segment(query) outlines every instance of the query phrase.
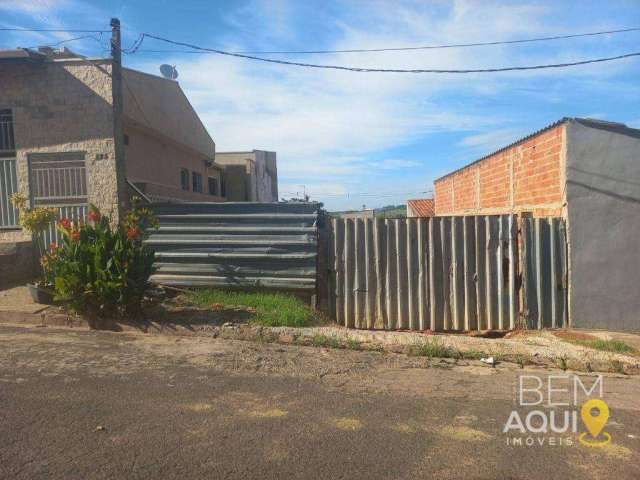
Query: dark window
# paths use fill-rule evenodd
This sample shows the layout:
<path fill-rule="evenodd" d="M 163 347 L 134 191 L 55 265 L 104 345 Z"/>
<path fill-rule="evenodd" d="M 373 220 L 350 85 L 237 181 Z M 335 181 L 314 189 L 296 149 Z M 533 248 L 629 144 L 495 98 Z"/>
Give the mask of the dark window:
<path fill-rule="evenodd" d="M 226 184 L 224 176 L 221 176 L 220 181 L 220 193 L 222 197 L 226 197 Z"/>
<path fill-rule="evenodd" d="M 217 178 L 209 177 L 208 180 L 208 193 L 211 195 L 217 196 L 218 194 L 218 180 Z"/>
<path fill-rule="evenodd" d="M 202 193 L 203 189 L 202 180 L 202 176 L 201 174 L 196 172 L 192 172 L 192 188 L 193 192 L 195 192 Z"/>
<path fill-rule="evenodd" d="M 123 137 L 123 139 L 124 145 L 128 146 L 130 141 L 129 136 L 125 134 Z"/>
<path fill-rule="evenodd" d="M 14 134 L 14 130 L 12 112 L 10 109 L 0 109 L 0 153 L 11 153 L 12 155 L 15 149 Z"/>
<path fill-rule="evenodd" d="M 180 176 L 181 186 L 182 190 L 188 191 L 189 189 L 189 172 L 186 168 L 181 168 L 180 171 Z"/>

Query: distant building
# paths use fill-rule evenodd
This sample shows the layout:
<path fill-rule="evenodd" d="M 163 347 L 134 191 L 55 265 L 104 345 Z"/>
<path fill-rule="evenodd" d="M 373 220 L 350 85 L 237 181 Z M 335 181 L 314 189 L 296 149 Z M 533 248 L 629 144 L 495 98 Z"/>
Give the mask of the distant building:
<path fill-rule="evenodd" d="M 365 209 L 361 210 L 355 211 L 337 212 L 336 214 L 341 218 L 346 219 L 371 219 L 375 218 L 375 211 L 372 209 Z"/>
<path fill-rule="evenodd" d="M 242 152 L 217 152 L 215 159 L 216 163 L 224 167 L 225 177 L 224 189 L 227 201 L 274 202 L 278 202 L 278 185 L 276 152 L 257 150 Z"/>
<path fill-rule="evenodd" d="M 417 217 L 422 218 L 433 217 L 435 213 L 434 199 L 412 199 L 407 201 L 407 217 L 413 218 Z"/>

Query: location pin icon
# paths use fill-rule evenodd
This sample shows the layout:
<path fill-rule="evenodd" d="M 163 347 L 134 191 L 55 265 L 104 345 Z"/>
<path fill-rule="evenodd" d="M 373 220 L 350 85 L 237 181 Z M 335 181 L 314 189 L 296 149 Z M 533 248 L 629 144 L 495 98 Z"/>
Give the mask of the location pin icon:
<path fill-rule="evenodd" d="M 609 416 L 609 409 L 607 405 L 604 401 L 597 399 L 591 399 L 584 403 L 581 408 L 581 417 L 584 423 L 592 437 L 596 438 L 605 426 Z M 594 409 L 598 410 L 598 416 L 593 416 L 591 412 Z"/>

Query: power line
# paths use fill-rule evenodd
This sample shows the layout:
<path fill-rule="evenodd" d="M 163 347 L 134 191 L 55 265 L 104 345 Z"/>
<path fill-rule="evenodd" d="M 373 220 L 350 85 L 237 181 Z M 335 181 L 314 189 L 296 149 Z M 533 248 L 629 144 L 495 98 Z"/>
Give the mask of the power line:
<path fill-rule="evenodd" d="M 110 33 L 110 30 L 93 30 L 71 29 L 39 29 L 17 28 L 0 28 L 0 31 L 7 31 L 30 32 L 46 32 L 69 33 Z"/>
<path fill-rule="evenodd" d="M 100 37 L 98 37 L 91 35 L 86 35 L 69 39 L 63 40 L 52 44 L 44 45 L 39 45 L 28 47 L 25 48 L 34 49 L 40 47 L 46 46 L 47 47 L 55 47 L 65 43 L 86 39 L 92 39 L 99 43 L 101 42 L 101 34 L 100 33 Z"/>
<path fill-rule="evenodd" d="M 192 49 L 222 55 L 270 63 L 293 66 L 321 69 L 328 69 L 366 73 L 422 73 L 445 74 L 491 73 L 511 71 L 518 71 L 557 68 L 605 62 L 640 56 L 640 52 L 634 52 L 615 56 L 572 62 L 553 64 L 545 64 L 529 66 L 516 66 L 480 69 L 400 69 L 356 67 L 296 62 L 254 56 L 237 53 L 229 52 L 222 50 L 202 47 L 184 42 L 175 41 L 147 33 L 142 33 L 144 37 L 140 43 L 146 38 L 150 38 L 167 43 Z"/>
<path fill-rule="evenodd" d="M 528 43 L 593 36 L 622 33 L 627 32 L 640 31 L 640 27 L 634 27 L 622 29 L 552 36 L 523 39 L 470 43 L 445 44 L 408 47 L 397 47 L 366 49 L 321 50 L 291 51 L 239 51 L 231 53 L 258 55 L 265 54 L 318 54 L 351 53 L 383 52 L 392 51 L 408 51 L 438 49 L 490 46 Z"/>

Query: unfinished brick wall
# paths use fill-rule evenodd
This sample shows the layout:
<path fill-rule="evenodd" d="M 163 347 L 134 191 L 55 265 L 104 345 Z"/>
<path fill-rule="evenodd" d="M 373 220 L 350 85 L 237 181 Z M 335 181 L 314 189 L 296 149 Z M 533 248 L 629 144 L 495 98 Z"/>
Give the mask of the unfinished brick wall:
<path fill-rule="evenodd" d="M 436 181 L 434 191 L 436 215 L 489 214 L 516 212 L 532 212 L 534 216 L 559 216 L 562 208 L 562 182 L 561 159 L 565 125 L 561 124 L 549 129 Z"/>

